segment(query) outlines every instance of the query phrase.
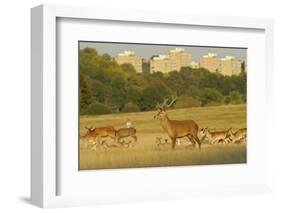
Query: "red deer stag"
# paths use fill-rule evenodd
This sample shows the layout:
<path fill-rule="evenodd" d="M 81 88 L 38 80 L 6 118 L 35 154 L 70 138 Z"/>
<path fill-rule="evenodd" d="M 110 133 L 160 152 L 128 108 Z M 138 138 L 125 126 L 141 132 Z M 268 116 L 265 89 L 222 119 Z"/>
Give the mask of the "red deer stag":
<path fill-rule="evenodd" d="M 161 105 L 157 103 L 156 109 L 157 107 L 157 113 L 154 117 L 154 119 L 156 119 L 160 120 L 163 130 L 167 133 L 170 138 L 172 142 L 172 149 L 174 149 L 178 138 L 182 138 L 187 136 L 192 143 L 195 148 L 197 142 L 199 149 L 201 148 L 201 142 L 198 137 L 198 132 L 199 128 L 196 122 L 192 120 L 171 120 L 168 116 L 166 110 L 171 107 L 174 103 L 176 101 L 177 97 L 172 97 L 171 101 L 168 105 L 167 103 L 168 99 L 164 99 L 163 103 Z"/>

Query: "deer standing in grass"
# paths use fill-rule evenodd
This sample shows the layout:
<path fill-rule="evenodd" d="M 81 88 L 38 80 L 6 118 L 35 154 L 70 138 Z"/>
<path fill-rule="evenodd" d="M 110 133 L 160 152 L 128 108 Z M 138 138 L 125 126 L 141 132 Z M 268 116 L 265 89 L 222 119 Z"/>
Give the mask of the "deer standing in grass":
<path fill-rule="evenodd" d="M 232 140 L 232 143 L 238 143 L 238 144 L 242 142 L 246 143 L 247 133 L 247 128 L 241 128 L 243 129 L 239 129 L 235 132 L 233 132 L 231 131 L 229 135 Z"/>
<path fill-rule="evenodd" d="M 116 137 L 117 143 L 118 143 L 124 146 L 124 145 L 128 147 L 129 149 L 129 147 L 133 147 L 135 146 L 137 142 L 136 129 L 132 127 L 128 128 L 123 128 L 116 130 Z M 134 140 L 133 144 L 130 140 L 129 142 L 121 141 L 121 139 L 127 138 L 130 137 L 134 139 Z"/>
<path fill-rule="evenodd" d="M 154 117 L 154 119 L 156 119 L 160 120 L 163 130 L 167 133 L 170 138 L 172 142 L 172 149 L 174 149 L 178 138 L 188 137 L 191 142 L 192 142 L 194 147 L 198 144 L 199 150 L 201 147 L 201 142 L 198 137 L 198 132 L 199 128 L 196 122 L 192 120 L 171 120 L 168 116 L 166 110 L 172 106 L 175 102 L 177 98 L 178 97 L 172 97 L 171 103 L 167 103 L 168 99 L 164 99 L 163 103 L 161 105 L 157 103 L 156 109 L 157 107 L 157 113 Z"/>
<path fill-rule="evenodd" d="M 232 128 L 227 129 L 229 130 L 213 131 L 212 132 L 207 128 L 202 128 L 200 131 L 204 138 L 207 137 L 211 145 L 212 144 L 216 144 L 221 143 L 226 144 L 231 143 L 232 140 L 231 139 L 229 134 L 230 134 Z"/>
<path fill-rule="evenodd" d="M 109 137 L 115 140 L 116 136 L 116 131 L 113 126 L 106 126 L 104 127 L 90 128 L 85 127 L 88 131 L 82 138 L 86 139 L 88 142 L 88 144 L 92 144 L 92 146 L 96 148 L 97 146 L 102 145 L 103 145 L 103 142 L 100 141 L 101 138 Z"/>

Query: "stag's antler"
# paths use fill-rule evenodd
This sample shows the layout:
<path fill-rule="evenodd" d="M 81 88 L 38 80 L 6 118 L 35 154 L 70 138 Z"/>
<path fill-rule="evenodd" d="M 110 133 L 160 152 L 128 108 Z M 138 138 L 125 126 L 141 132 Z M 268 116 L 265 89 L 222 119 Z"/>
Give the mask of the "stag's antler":
<path fill-rule="evenodd" d="M 171 97 L 171 101 L 167 106 L 167 108 L 169 108 L 174 104 L 177 99 L 177 96 L 173 96 Z"/>
<path fill-rule="evenodd" d="M 163 103 L 161 104 L 158 103 L 156 106 L 157 109 L 167 109 L 171 107 L 177 99 L 177 96 L 173 96 L 170 98 L 168 97 L 164 98 Z M 171 99 L 170 103 L 168 104 L 169 99 Z"/>
<path fill-rule="evenodd" d="M 162 109 L 162 106 L 158 103 L 157 102 L 156 109 Z"/>

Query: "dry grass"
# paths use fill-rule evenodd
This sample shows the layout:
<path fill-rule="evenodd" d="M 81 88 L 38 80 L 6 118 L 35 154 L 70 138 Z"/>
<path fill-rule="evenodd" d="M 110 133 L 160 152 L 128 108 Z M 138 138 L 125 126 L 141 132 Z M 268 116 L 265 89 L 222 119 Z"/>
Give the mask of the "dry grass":
<path fill-rule="evenodd" d="M 91 126 L 96 127 L 101 126 L 112 125 L 117 129 L 125 126 L 126 121 L 129 117 L 137 131 L 138 142 L 135 148 L 109 148 L 105 150 L 101 149 L 96 151 L 85 149 L 85 142 L 80 141 L 80 170 L 89 169 L 125 168 L 142 167 L 167 166 L 192 165 L 239 163 L 246 163 L 246 145 L 202 145 L 201 151 L 194 149 L 190 146 L 179 145 L 175 150 L 171 150 L 170 145 L 167 145 L 158 150 L 155 143 L 156 137 L 168 138 L 160 125 L 159 121 L 153 119 L 154 112 L 142 112 L 140 113 L 128 113 L 112 115 L 90 116 L 80 116 L 80 135 L 85 134 L 85 126 Z M 233 105 L 231 106 L 222 106 L 198 108 L 188 108 L 168 111 L 169 117 L 172 119 L 184 120 L 185 119 L 193 119 L 198 123 L 200 127 L 207 127 L 211 129 L 227 129 L 231 127 L 235 129 L 246 127 L 246 105 Z"/>

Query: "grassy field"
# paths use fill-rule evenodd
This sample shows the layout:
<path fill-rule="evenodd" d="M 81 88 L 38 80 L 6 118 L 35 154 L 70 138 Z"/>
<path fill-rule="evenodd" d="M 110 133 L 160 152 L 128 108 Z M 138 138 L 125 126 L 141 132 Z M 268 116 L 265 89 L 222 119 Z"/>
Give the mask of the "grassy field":
<path fill-rule="evenodd" d="M 163 130 L 158 120 L 154 120 L 153 117 L 156 112 L 129 113 L 115 114 L 111 115 L 91 116 L 80 116 L 80 135 L 84 135 L 86 132 L 85 126 L 97 127 L 111 125 L 117 129 L 125 126 L 127 119 L 130 119 L 137 131 L 138 142 L 134 148 L 115 147 L 104 149 L 92 150 L 86 149 L 86 141 L 80 140 L 80 170 L 93 169 L 126 168 L 143 167 L 166 166 L 195 165 L 217 164 L 242 163 L 246 162 L 246 144 L 223 144 L 213 145 L 203 144 L 201 150 L 192 148 L 192 146 L 182 145 L 178 145 L 175 150 L 171 150 L 170 144 L 165 145 L 160 149 L 158 149 L 155 142 L 157 137 L 169 138 Z M 229 105 L 225 106 L 208 107 L 196 108 L 191 108 L 172 110 L 167 111 L 170 118 L 179 120 L 192 119 L 196 121 L 200 127 L 207 127 L 213 130 L 221 130 L 231 128 L 236 129 L 246 127 L 246 105 Z"/>

